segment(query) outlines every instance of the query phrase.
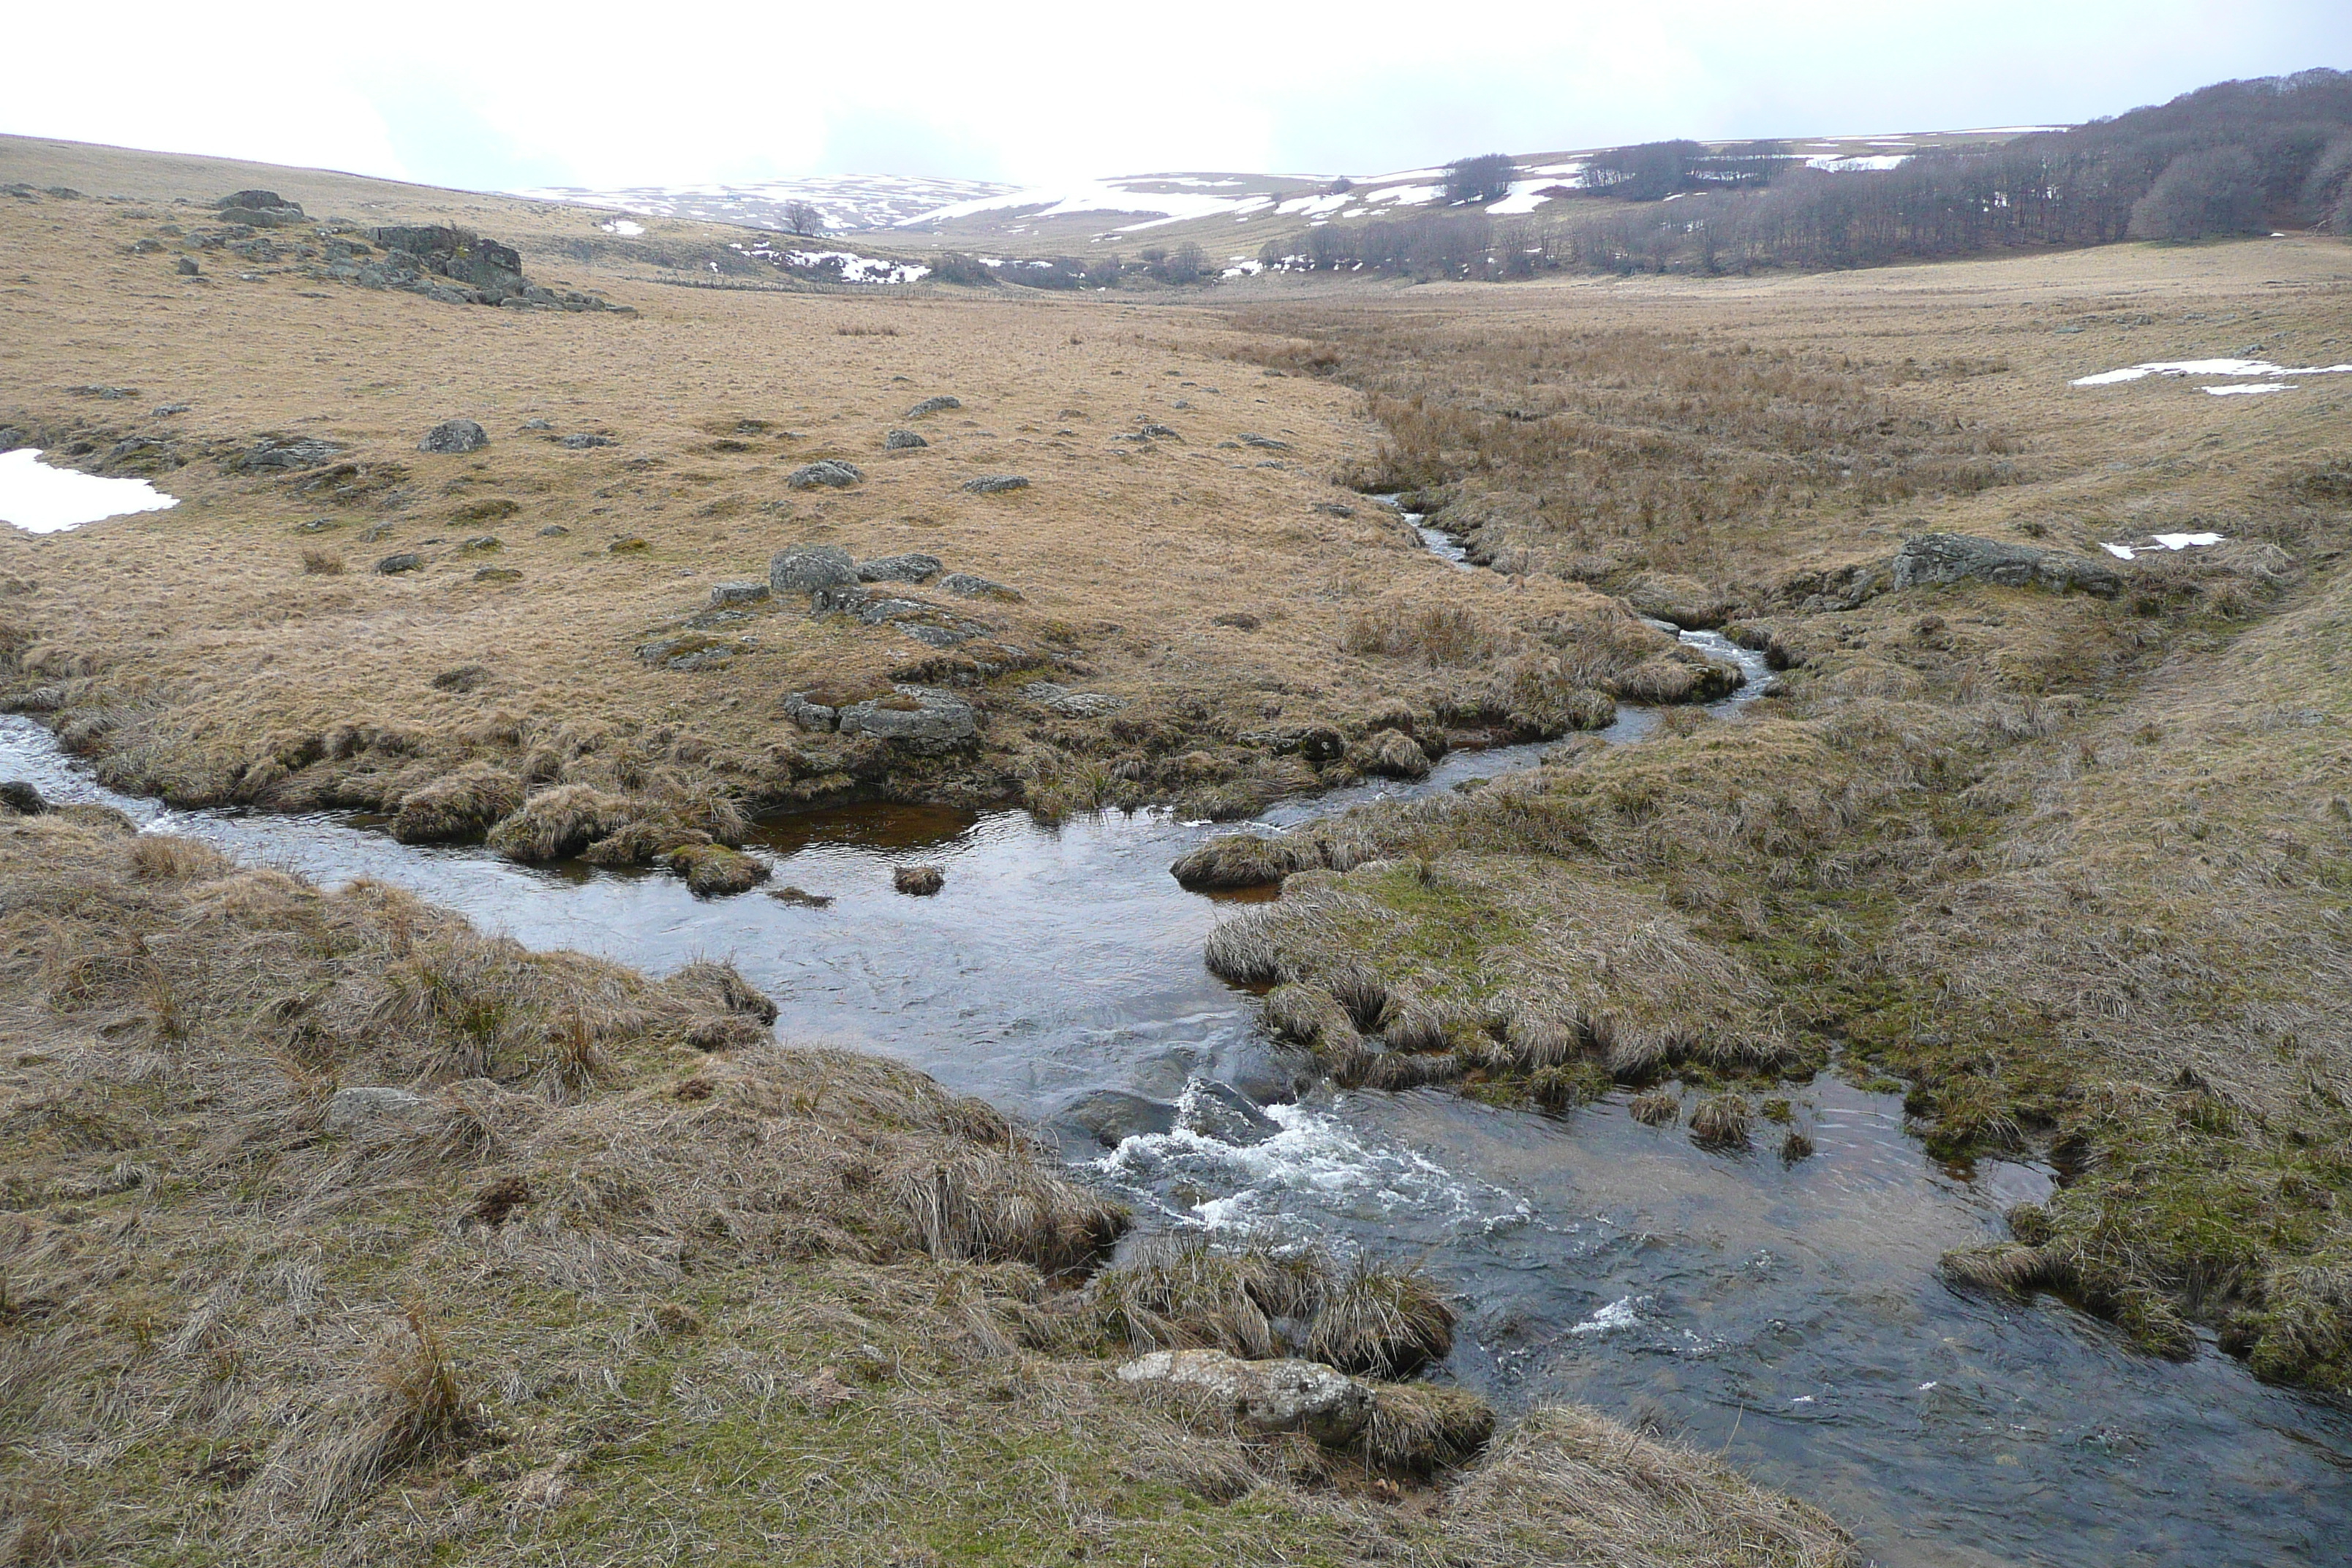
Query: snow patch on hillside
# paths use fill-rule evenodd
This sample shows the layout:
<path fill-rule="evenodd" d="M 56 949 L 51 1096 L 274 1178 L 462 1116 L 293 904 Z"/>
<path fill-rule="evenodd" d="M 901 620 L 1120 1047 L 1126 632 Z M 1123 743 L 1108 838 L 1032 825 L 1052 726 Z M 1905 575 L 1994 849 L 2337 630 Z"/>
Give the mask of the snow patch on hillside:
<path fill-rule="evenodd" d="M 751 184 L 600 189 L 553 187 L 514 192 L 517 195 L 638 215 L 778 229 L 785 228 L 785 209 L 793 203 L 803 203 L 815 209 L 826 232 L 883 229 L 944 205 L 1015 190 L 1002 183 L 897 175 L 813 177 Z"/>

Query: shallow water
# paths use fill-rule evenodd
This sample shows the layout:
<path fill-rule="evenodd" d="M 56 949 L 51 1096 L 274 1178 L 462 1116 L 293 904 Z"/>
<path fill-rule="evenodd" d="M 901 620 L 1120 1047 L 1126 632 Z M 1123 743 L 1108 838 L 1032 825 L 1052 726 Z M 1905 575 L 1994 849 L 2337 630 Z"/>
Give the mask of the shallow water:
<path fill-rule="evenodd" d="M 2343 1562 L 2352 1533 L 2352 1418 L 2323 1404 L 2267 1389 L 2217 1353 L 2180 1366 L 2132 1355 L 2105 1327 L 2046 1299 L 2022 1304 L 1964 1296 L 1938 1283 L 1934 1261 L 1946 1247 L 2000 1236 L 2001 1209 L 2047 1190 L 2047 1174 L 2026 1165 L 1939 1168 L 1903 1132 L 1899 1100 L 1825 1078 L 1792 1094 L 1819 1152 L 1792 1167 L 1766 1153 L 1717 1155 L 1631 1121 L 1619 1096 L 1561 1118 L 1481 1107 L 1446 1092 L 1310 1094 L 1270 1110 L 1281 1131 L 1249 1148 L 1185 1129 L 1102 1150 L 1072 1134 L 1064 1150 L 1136 1203 L 1147 1228 L 1252 1229 L 1420 1260 L 1461 1298 L 1464 1333 L 1447 1372 L 1511 1407 L 1562 1395 L 1654 1419 L 1839 1515 L 1882 1563 L 1946 1565 Z M 345 817 L 178 813 L 100 791 L 31 721 L 0 717 L 0 777 L 28 777 L 55 799 L 107 799 L 142 822 L 326 881 L 379 876 L 536 946 L 572 946 L 662 973 L 699 955 L 729 955 L 779 1001 L 786 1037 L 836 1040 L 895 1055 L 1015 1113 L 1045 1119 L 1078 1092 L 1109 1087 L 1184 1103 L 1194 1079 L 1243 1076 L 1269 1058 L 1252 997 L 1207 973 L 1200 948 L 1226 903 L 1179 889 L 1166 866 L 1218 828 L 1159 813 L 1108 814 L 1048 827 L 1018 812 L 872 806 L 800 814 L 764 825 L 751 845 L 785 885 L 834 898 L 826 909 L 796 908 L 761 895 L 698 900 L 669 875 L 509 865 L 478 847 L 404 847 Z M 1535 762 L 1540 745 L 1451 754 L 1419 784 L 1366 786 L 1269 810 L 1265 826 L 1290 826 L 1381 795 L 1422 795 Z M 913 861 L 944 868 L 945 890 L 919 900 L 891 891 L 890 869 Z M 1612 733 L 1635 739 L 1655 717 L 1630 709 Z M 1764 688 L 1756 679 L 1717 708 L 1726 717 Z"/>
<path fill-rule="evenodd" d="M 0 453 L 0 521 L 29 533 L 58 532 L 115 516 L 167 509 L 178 504 L 177 498 L 161 492 L 144 479 L 100 477 L 41 463 L 39 449 L 21 448 Z"/>

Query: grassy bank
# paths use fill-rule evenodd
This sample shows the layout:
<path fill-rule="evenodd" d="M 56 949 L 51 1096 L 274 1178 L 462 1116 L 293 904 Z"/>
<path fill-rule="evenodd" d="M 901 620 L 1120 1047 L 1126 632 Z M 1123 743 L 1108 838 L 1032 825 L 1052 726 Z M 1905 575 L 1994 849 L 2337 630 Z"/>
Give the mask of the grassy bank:
<path fill-rule="evenodd" d="M 1848 1074 L 1898 1074 L 1932 1152 L 2046 1155 L 2063 1178 L 2053 1202 L 2013 1215 L 2014 1244 L 1947 1260 L 1963 1287 L 2060 1289 L 2161 1353 L 2192 1354 L 2201 1322 L 2267 1378 L 2341 1392 L 2352 1384 L 2346 1075 L 2352 1064 L 2344 938 L 2352 879 L 2352 811 L 2344 806 L 2347 493 L 2326 384 L 2276 416 L 2238 422 L 2190 387 L 2158 380 L 2095 407 L 2053 363 L 2148 357 L 2022 330 L 2057 316 L 2196 343 L 2225 262 L 2202 278 L 2141 279 L 2150 314 L 2103 319 L 2086 298 L 1936 309 L 1926 273 L 1842 319 L 1797 323 L 1772 289 L 1717 301 L 1723 337 L 1668 326 L 1663 305 L 1563 289 L 1545 306 L 1302 308 L 1252 316 L 1273 361 L 1359 386 L 1389 429 L 1375 477 L 1427 486 L 1438 513 L 1503 568 L 1586 582 L 1687 621 L 1717 622 L 1783 667 L 1780 690 L 1735 723 L 1673 722 L 1636 748 L 1562 747 L 1543 768 L 1449 800 L 1361 810 L 1266 847 L 1215 846 L 1202 858 L 1288 879 L 1283 895 L 1217 931 L 1211 963 L 1270 991 L 1268 1018 L 1356 1082 L 1431 1083 L 1566 1110 L 1610 1082 L 1680 1085 L 1649 1111 L 1668 1121 L 1716 1096 L 1703 1142 L 1732 1134 L 1731 1097 L 1772 1099 L 1834 1057 Z M 2112 564 L 2119 577 L 2099 595 L 1967 581 L 1895 587 L 1888 563 L 1904 536 L 1946 531 Z M 2098 546 L 2192 522 L 2226 543 L 2118 562 Z M 2325 286 L 2273 295 L 2263 320 L 2284 338 L 2317 326 Z M 1980 418 L 1986 384 L 2006 386 L 1999 426 Z"/>
<path fill-rule="evenodd" d="M 1269 1354 L 1262 1300 L 1312 1321 L 1311 1351 L 1376 1378 L 1401 1378 L 1446 1339 L 1452 1313 L 1412 1276 L 1289 1258 L 1162 1250 L 1096 1272 L 1126 1215 L 1058 1170 L 991 1110 L 874 1058 L 774 1044 L 771 1005 L 724 965 L 699 963 L 662 982 L 579 955 L 530 952 L 376 883 L 329 892 L 179 839 L 136 835 L 99 807 L 0 816 L 0 967 L 6 973 L 0 1118 L 10 1149 L 0 1222 L 0 1542 L 8 1563 L 565 1561 L 689 1552 L 724 1562 L 1127 1561 L 1847 1562 L 1848 1546 L 1828 1521 L 1698 1458 L 1574 1408 L 1538 1411 L 1486 1446 L 1494 1417 L 1475 1398 L 1423 1384 L 1373 1382 L 1372 1424 L 1344 1447 L 1251 1433 L 1223 1407 L 1123 1384 L 1110 1371 L 1138 1349 L 1202 1344 Z"/>

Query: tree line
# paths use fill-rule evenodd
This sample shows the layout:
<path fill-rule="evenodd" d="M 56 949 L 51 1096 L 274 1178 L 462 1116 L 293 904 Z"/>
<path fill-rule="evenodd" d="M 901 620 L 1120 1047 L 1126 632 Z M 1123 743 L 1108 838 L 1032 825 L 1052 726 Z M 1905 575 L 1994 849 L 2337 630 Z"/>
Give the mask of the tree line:
<path fill-rule="evenodd" d="M 2060 132 L 2026 135 L 1989 151 L 1925 152 L 1887 171 L 1824 172 L 1774 142 L 1713 151 L 1690 141 L 1609 149 L 1587 162 L 1582 184 L 1539 219 L 1496 221 L 1462 205 L 1495 200 L 1510 188 L 1509 161 L 1491 153 L 1449 164 L 1444 188 L 1453 208 L 1320 227 L 1260 252 L 1268 268 L 1508 279 L 1549 270 L 1701 271 L 1857 267 L 2017 248 L 2091 247 L 2129 238 L 2182 240 L 2303 227 L 2352 235 L 2352 74 L 2320 68 L 2287 77 L 2219 83 L 2158 105 Z"/>

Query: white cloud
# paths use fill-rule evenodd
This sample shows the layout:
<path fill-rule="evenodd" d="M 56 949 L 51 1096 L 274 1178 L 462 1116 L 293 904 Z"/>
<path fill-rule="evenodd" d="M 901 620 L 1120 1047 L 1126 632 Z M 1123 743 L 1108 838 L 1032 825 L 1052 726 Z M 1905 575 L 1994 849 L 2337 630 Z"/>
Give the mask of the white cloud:
<path fill-rule="evenodd" d="M 1162 168 L 1381 170 L 1489 149 L 1526 152 L 1655 137 L 1853 132 L 2075 119 L 2116 111 L 2228 75 L 2264 74 L 2346 58 L 2352 13 L 2309 0 L 2112 0 L 2066 6 L 1994 0 L 1855 12 L 1850 5 L 1671 0 L 1649 7 L 1513 0 L 1445 15 L 1387 1 L 1260 7 L 1240 17 L 1136 6 L 1038 15 L 911 0 L 888 7 L 721 1 L 670 9 L 607 4 L 409 14 L 309 5 L 121 1 L 107 7 L 101 37 L 70 6 L 27 7 L 9 23 L 13 72 L 0 108 L 0 130 L 337 167 L 464 185 L 676 184 L 830 172 L 894 172 L 1043 182 Z"/>

